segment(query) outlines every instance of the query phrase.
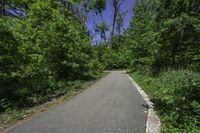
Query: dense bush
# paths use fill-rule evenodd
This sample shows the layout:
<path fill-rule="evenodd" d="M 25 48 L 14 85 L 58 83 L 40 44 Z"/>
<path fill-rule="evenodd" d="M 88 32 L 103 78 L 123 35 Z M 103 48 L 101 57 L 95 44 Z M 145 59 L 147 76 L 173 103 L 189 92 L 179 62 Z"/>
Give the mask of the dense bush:
<path fill-rule="evenodd" d="M 189 132 L 196 133 L 200 131 L 200 101 L 199 97 L 200 93 L 200 73 L 196 73 L 188 70 L 169 70 L 169 71 L 161 73 L 158 77 L 154 77 L 142 74 L 137 72 L 132 75 L 133 77 L 142 87 L 150 96 L 151 99 L 155 104 L 156 109 L 161 117 L 162 123 L 162 127 L 163 125 L 162 131 L 168 133 L 185 132 Z"/>
<path fill-rule="evenodd" d="M 89 37 L 86 33 L 84 28 L 74 15 L 69 13 L 67 17 L 60 11 L 62 7 L 61 3 L 48 0 L 44 1 L 38 0 L 27 4 L 27 18 L 23 19 L 15 17 L 5 17 L 0 18 L 0 96 L 0 112 L 12 107 L 25 107 L 34 105 L 45 101 L 54 96 L 59 95 L 64 92 L 67 92 L 68 87 L 67 86 L 69 82 L 92 79 L 92 75 L 99 73 L 101 71 L 95 48 L 91 45 Z"/>
<path fill-rule="evenodd" d="M 119 49 L 113 49 L 115 48 L 110 49 L 106 44 L 100 44 L 102 45 L 97 45 L 96 48 L 98 54 L 98 58 L 101 63 L 101 64 L 103 68 L 104 69 L 109 70 L 120 69 L 124 69 L 128 68 L 130 63 L 129 50 L 128 51 L 126 46 L 125 48 L 124 46 Z"/>
<path fill-rule="evenodd" d="M 132 18 L 130 26 L 127 31 L 127 41 L 130 48 L 131 52 L 130 56 L 132 57 L 131 62 L 131 69 L 135 70 L 139 70 L 153 73 L 158 74 L 162 71 L 170 68 L 179 69 L 191 69 L 195 71 L 199 71 L 200 66 L 199 62 L 200 58 L 200 30 L 199 25 L 200 23 L 199 4 L 198 0 L 190 0 L 192 1 L 184 0 L 178 0 L 174 1 L 170 0 L 168 1 L 164 0 L 136 0 L 134 7 L 134 15 Z"/>

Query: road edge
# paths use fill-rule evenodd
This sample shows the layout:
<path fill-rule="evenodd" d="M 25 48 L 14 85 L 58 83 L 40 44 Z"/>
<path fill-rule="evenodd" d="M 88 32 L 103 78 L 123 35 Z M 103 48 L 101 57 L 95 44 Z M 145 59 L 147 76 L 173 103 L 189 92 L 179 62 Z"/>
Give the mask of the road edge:
<path fill-rule="evenodd" d="M 160 131 L 161 123 L 159 118 L 156 114 L 154 110 L 154 104 L 150 101 L 149 97 L 142 89 L 133 79 L 129 74 L 127 74 L 129 78 L 132 82 L 132 83 L 136 88 L 147 104 L 148 106 L 148 112 L 146 125 L 146 129 L 145 133 L 160 133 Z"/>

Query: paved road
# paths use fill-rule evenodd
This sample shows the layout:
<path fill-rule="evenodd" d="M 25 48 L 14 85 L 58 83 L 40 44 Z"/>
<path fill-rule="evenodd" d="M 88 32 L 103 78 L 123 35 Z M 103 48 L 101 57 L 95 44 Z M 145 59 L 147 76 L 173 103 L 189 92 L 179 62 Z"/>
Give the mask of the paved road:
<path fill-rule="evenodd" d="M 60 105 L 55 108 L 43 113 L 40 115 L 22 124 L 8 130 L 4 133 L 144 133 L 145 131 L 146 116 L 145 109 L 142 105 L 145 104 L 143 99 L 132 84 L 128 77 L 124 72 L 120 71 L 114 71 L 109 74 L 93 85 L 88 89 L 82 93 L 61 105 Z"/>

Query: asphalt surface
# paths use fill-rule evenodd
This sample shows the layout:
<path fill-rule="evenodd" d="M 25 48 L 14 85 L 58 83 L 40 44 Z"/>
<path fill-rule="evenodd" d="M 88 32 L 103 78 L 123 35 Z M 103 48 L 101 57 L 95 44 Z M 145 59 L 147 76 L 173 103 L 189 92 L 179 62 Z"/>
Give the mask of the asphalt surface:
<path fill-rule="evenodd" d="M 147 116 L 145 112 L 147 109 L 142 106 L 145 102 L 142 97 L 133 85 L 125 72 L 121 71 L 113 71 L 90 87 L 85 91 L 62 104 L 50 110 L 39 115 L 24 123 L 9 129 L 4 133 L 144 133 Z"/>

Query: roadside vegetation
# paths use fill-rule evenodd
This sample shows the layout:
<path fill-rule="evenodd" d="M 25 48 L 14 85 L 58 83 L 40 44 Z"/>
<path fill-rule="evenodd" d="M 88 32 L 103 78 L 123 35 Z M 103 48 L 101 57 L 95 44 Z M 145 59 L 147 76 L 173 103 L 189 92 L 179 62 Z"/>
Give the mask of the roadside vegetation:
<path fill-rule="evenodd" d="M 130 55 L 131 67 L 130 67 L 133 79 L 145 90 L 155 104 L 155 108 L 161 119 L 162 127 L 162 132 L 167 133 L 196 133 L 200 132 L 200 8 L 200 4 L 198 0 L 178 0 L 174 1 L 170 0 L 156 0 L 150 1 L 146 0 L 138 1 L 135 2 L 134 12 L 134 16 L 131 22 L 131 26 L 127 32 L 131 53 Z"/>
<path fill-rule="evenodd" d="M 162 120 L 162 131 L 167 133 L 186 132 L 196 133 L 200 132 L 200 47 L 200 5 L 199 0 L 136 0 L 133 9 L 134 14 L 131 20 L 130 25 L 127 29 L 123 29 L 124 23 L 127 13 L 126 9 L 121 8 L 123 2 L 128 2 L 125 0 L 112 0 L 113 15 L 111 19 L 113 25 L 108 25 L 105 20 L 103 13 L 107 4 L 106 0 L 60 0 L 57 1 L 53 0 L 37 0 L 33 1 L 27 0 L 1 0 L 0 2 L 4 1 L 5 8 L 11 8 L 22 7 L 26 14 L 22 17 L 10 17 L 1 12 L 0 21 L 0 114 L 7 114 L 16 110 L 20 112 L 22 110 L 40 105 L 54 98 L 69 94 L 73 89 L 82 88 L 81 85 L 96 79 L 97 76 L 102 74 L 103 70 L 124 69 L 129 69 L 132 76 L 150 96 L 151 100 L 155 103 L 155 107 Z M 93 13 L 100 18 L 94 26 L 93 32 L 88 31 L 87 22 L 91 13 Z M 15 116 L 11 115 L 7 117 L 1 115 L 0 119 L 8 118 L 15 119 L 21 119 L 23 115 Z M 95 42 L 95 35 L 102 39 L 100 42 Z"/>
<path fill-rule="evenodd" d="M 47 1 L 39 0 L 34 1 L 25 0 L 21 1 L 3 1 L 8 3 L 12 3 L 12 7 L 17 7 L 22 5 L 26 8 L 27 18 L 3 16 L 0 19 L 0 114 L 12 110 L 19 110 L 41 104 L 54 98 L 68 93 L 71 89 L 78 88 L 83 84 L 89 81 L 96 79 L 96 76 L 102 73 L 102 67 L 97 56 L 97 52 L 91 43 L 90 37 L 87 33 L 85 28 L 81 21 L 74 15 L 75 11 L 70 9 L 73 3 L 69 1 L 69 9 L 59 1 L 45 0 Z"/>
<path fill-rule="evenodd" d="M 199 88 L 200 90 L 200 73 L 196 73 L 188 70 L 168 70 L 170 71 L 163 72 L 157 77 L 142 73 L 138 72 L 135 72 L 131 75 L 136 82 L 143 88 L 150 97 L 151 101 L 155 104 L 155 109 L 160 117 L 162 125 L 162 132 L 171 133 L 177 133 L 181 132 L 188 133 L 197 133 L 200 131 L 200 127 L 199 123 L 200 119 L 200 101 L 199 97 L 200 93 Z"/>
<path fill-rule="evenodd" d="M 65 99 L 82 91 L 86 86 L 102 76 L 102 68 L 97 56 L 97 52 L 91 44 L 90 37 L 86 32 L 85 28 L 79 20 L 79 19 L 74 16 L 74 12 L 64 7 L 62 3 L 49 0 L 45 1 L 39 0 L 33 2 L 29 1 L 9 1 L 16 7 L 22 4 L 27 8 L 27 18 L 23 19 L 19 17 L 13 17 L 3 16 L 0 20 L 0 131 L 8 127 L 13 124 L 38 112 L 46 110 L 53 105 L 61 103 L 60 97 Z M 65 11 L 60 12 L 61 8 Z"/>

